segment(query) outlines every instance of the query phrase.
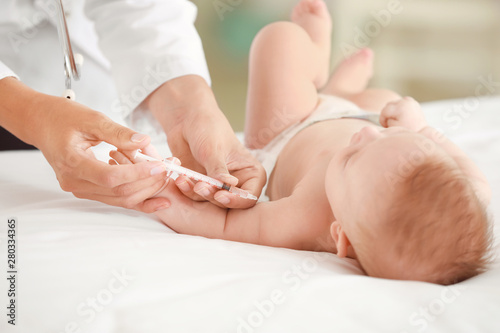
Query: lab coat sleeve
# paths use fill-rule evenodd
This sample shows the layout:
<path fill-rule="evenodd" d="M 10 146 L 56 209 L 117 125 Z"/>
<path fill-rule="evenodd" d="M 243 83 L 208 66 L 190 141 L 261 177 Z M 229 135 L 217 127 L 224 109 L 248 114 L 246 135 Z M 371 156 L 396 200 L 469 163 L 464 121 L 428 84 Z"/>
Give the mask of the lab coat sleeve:
<path fill-rule="evenodd" d="M 200 38 L 194 26 L 197 10 L 194 4 L 186 0 L 110 0 L 106 1 L 98 0 L 87 0 L 85 10 L 86 15 L 94 22 L 101 50 L 111 63 L 112 75 L 117 87 L 119 99 L 112 104 L 112 111 L 121 113 L 128 124 L 138 130 L 142 130 L 145 118 L 149 118 L 148 122 L 153 122 L 152 116 L 146 111 L 133 112 L 146 97 L 163 83 L 171 79 L 185 75 L 194 74 L 203 77 L 210 85 L 210 78 Z"/>
<path fill-rule="evenodd" d="M 0 80 L 6 77 L 14 77 L 18 79 L 20 78 L 8 67 L 0 60 Z"/>

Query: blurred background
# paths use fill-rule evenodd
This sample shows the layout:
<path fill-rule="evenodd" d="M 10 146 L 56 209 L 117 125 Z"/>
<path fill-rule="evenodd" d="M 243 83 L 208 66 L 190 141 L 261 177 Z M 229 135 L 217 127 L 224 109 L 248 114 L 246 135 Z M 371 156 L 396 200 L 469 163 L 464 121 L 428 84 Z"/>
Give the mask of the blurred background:
<path fill-rule="evenodd" d="M 490 79 L 490 90 L 482 88 L 481 94 L 495 93 L 500 86 L 500 0 L 325 0 L 332 16 L 333 22 L 332 68 L 345 57 L 359 49 L 368 46 L 375 50 L 375 75 L 370 85 L 392 89 L 403 95 L 409 95 L 421 102 L 478 95 L 475 88 L 481 84 L 488 88 L 481 80 Z M 243 131 L 247 80 L 248 53 L 253 38 L 260 28 L 273 21 L 287 20 L 291 9 L 298 0 L 193 0 L 199 11 L 196 25 L 203 42 L 213 82 L 213 88 L 220 106 L 236 131 Z"/>

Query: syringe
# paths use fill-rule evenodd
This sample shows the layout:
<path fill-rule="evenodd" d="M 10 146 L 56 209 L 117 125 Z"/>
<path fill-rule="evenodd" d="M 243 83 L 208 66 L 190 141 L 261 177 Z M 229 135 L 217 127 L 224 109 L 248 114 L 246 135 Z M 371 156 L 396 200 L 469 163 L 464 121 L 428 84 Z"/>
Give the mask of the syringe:
<path fill-rule="evenodd" d="M 232 186 L 216 179 L 210 177 L 189 169 L 176 164 L 171 160 L 164 159 L 162 161 L 166 166 L 168 172 L 173 172 L 179 175 L 183 175 L 191 179 L 198 181 L 202 181 L 211 185 L 219 189 L 223 189 L 237 195 L 242 198 L 253 200 L 258 200 L 258 198 L 250 193 L 244 190 L 234 186 Z M 138 150 L 134 156 L 134 159 L 138 158 L 143 159 L 147 161 L 160 161 L 157 159 L 141 153 Z"/>

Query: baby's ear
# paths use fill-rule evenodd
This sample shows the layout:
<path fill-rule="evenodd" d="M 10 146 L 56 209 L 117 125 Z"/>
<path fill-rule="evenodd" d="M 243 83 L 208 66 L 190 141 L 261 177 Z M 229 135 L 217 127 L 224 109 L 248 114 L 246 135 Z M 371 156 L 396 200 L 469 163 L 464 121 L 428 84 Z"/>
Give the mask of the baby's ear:
<path fill-rule="evenodd" d="M 347 256 L 347 254 L 348 248 L 351 244 L 344 231 L 343 228 L 338 221 L 333 221 L 330 227 L 330 233 L 336 245 L 337 251 L 337 256 L 341 258 L 343 258 Z"/>

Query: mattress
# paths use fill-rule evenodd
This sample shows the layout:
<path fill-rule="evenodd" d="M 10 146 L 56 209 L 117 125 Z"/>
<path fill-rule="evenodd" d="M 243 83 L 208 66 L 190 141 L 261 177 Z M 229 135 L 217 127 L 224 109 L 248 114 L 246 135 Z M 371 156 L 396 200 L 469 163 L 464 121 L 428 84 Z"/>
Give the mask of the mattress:
<path fill-rule="evenodd" d="M 276 248 L 177 234 L 161 223 L 155 216 L 76 198 L 60 189 L 54 173 L 40 152 L 0 152 L 0 282 L 0 332 L 121 332 L 398 332 L 500 332 L 500 262 L 496 259 L 494 267 L 485 273 L 456 285 L 446 287 L 422 282 L 388 280 L 364 276 L 354 260 L 338 258 L 332 254 Z M 423 107 L 430 124 L 440 129 L 471 156 L 486 175 L 493 189 L 493 198 L 489 209 L 495 223 L 494 231 L 498 239 L 500 210 L 500 97 L 484 97 L 426 103 Z M 8 273 L 8 222 L 16 220 L 16 251 L 15 274 Z M 15 325 L 9 324 L 10 304 L 12 286 L 15 291 Z M 9 279 L 13 274 L 15 282 L 13 287 Z M 498 240 L 494 251 L 499 254 Z"/>

